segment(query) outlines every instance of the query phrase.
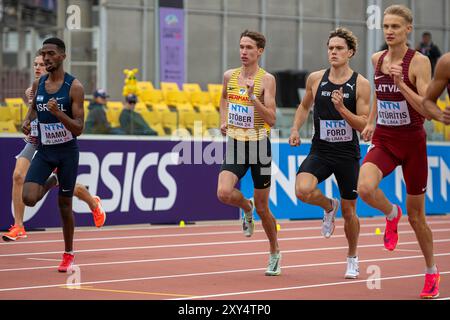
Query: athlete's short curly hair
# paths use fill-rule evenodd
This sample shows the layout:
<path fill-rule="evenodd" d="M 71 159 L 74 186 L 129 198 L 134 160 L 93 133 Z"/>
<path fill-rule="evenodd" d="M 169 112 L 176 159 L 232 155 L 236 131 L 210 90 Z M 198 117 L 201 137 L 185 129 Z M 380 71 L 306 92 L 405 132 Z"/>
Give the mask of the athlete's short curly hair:
<path fill-rule="evenodd" d="M 264 49 L 266 44 L 266 39 L 264 35 L 258 32 L 254 31 L 245 30 L 241 35 L 240 38 L 241 39 L 244 37 L 248 37 L 255 41 L 259 50 L 260 47 Z"/>
<path fill-rule="evenodd" d="M 358 48 L 358 40 L 356 36 L 349 30 L 345 28 L 341 27 L 339 27 L 332 31 L 331 30 L 327 43 L 327 47 L 331 38 L 337 37 L 341 38 L 345 40 L 349 49 L 353 50 L 353 54 L 352 57 L 355 55 Z"/>

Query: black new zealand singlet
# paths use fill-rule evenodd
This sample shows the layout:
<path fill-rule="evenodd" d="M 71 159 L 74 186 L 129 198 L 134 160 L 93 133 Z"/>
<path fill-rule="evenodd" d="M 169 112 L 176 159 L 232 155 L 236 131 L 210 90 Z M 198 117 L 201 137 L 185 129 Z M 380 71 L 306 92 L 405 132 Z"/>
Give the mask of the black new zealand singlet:
<path fill-rule="evenodd" d="M 331 99 L 332 91 L 338 90 L 342 87 L 344 95 L 344 106 L 351 112 L 356 114 L 356 94 L 358 73 L 354 72 L 350 79 L 346 83 L 338 85 L 333 83 L 329 80 L 330 68 L 325 73 L 320 82 L 316 93 L 313 116 L 314 116 L 314 136 L 312 142 L 311 152 L 317 152 L 320 154 L 330 155 L 342 158 L 360 158 L 360 152 L 359 139 L 355 130 L 347 123 L 336 109 Z"/>

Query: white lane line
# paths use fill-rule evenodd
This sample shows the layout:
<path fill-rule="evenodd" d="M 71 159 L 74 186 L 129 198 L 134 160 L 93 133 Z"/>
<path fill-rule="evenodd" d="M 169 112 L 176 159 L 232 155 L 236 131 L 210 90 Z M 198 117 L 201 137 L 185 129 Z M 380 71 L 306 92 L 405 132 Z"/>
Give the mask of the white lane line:
<path fill-rule="evenodd" d="M 263 271 L 267 268 L 253 268 L 251 269 L 242 269 L 226 270 L 211 272 L 181 274 L 158 276 L 134 278 L 94 281 L 78 283 L 76 285 L 82 286 L 98 284 L 115 283 L 129 282 L 151 280 L 181 278 L 201 276 L 218 275 L 237 273 Z M 66 283 L 61 284 L 23 287 L 7 288 L 1 288 L 0 292 L 21 291 L 26 290 L 52 288 L 67 287 Z M 411 259 L 422 259 L 424 256 L 411 256 L 409 257 L 401 257 L 365 260 L 361 260 L 360 263 L 368 263 L 386 261 L 404 260 Z M 338 261 L 340 262 L 335 262 L 311 264 L 301 265 L 283 266 L 283 269 L 313 267 L 331 265 L 347 264 L 346 262 Z M 450 253 L 444 253 L 439 256 L 450 255 Z M 450 272 L 440 272 L 441 275 Z M 356 281 L 352 280 L 353 284 Z M 372 281 L 376 279 L 371 279 Z"/>
<path fill-rule="evenodd" d="M 446 297 L 444 298 L 440 298 L 434 300 L 450 300 L 450 297 Z"/>
<path fill-rule="evenodd" d="M 26 258 L 30 260 L 41 261 L 53 261 L 60 262 L 61 260 L 56 259 L 52 259 L 36 258 Z M 35 269 L 34 267 L 33 269 Z M 2 271 L 1 269 L 0 271 Z"/>
<path fill-rule="evenodd" d="M 74 242 L 100 241 L 119 240 L 143 239 L 164 238 L 186 237 L 193 236 L 204 236 L 227 235 L 242 234 L 242 231 L 223 231 L 221 232 L 207 232 L 193 233 L 171 234 L 152 235 L 132 236 L 103 237 L 101 238 L 88 238 L 74 239 Z M 14 245 L 42 244 L 51 243 L 60 243 L 64 242 L 63 238 L 58 240 L 51 240 L 29 241 L 10 242 L 6 243 L 0 243 L 0 246 L 3 245 L 9 246 Z M 312 227 L 306 228 L 282 228 L 283 232 L 288 231 L 298 231 L 315 230 L 319 230 L 322 228 Z M 264 233 L 264 230 L 255 230 L 255 233 Z M 368 233 L 366 234 L 370 235 L 373 233 Z M 316 238 L 322 238 L 321 236 Z"/>
<path fill-rule="evenodd" d="M 304 289 L 313 288 L 354 284 L 367 282 L 367 280 L 353 280 L 351 281 L 341 282 L 327 283 L 323 283 L 311 285 L 288 287 L 275 288 L 258 290 L 248 291 L 241 291 L 226 293 L 213 294 L 211 295 L 195 296 L 187 298 L 182 298 L 168 299 L 171 300 L 184 300 L 203 299 L 207 299 L 220 297 L 224 297 L 255 294 L 271 292 L 275 292 Z M 392 280 L 405 279 L 419 277 L 423 277 L 425 274 L 414 274 L 412 275 L 406 275 L 389 277 L 381 278 L 371 278 L 369 282 L 378 281 L 385 281 Z M 442 275 L 450 274 L 450 271 L 440 272 L 441 276 Z"/>
<path fill-rule="evenodd" d="M 143 246 L 127 247 L 105 248 L 92 249 L 76 250 L 77 253 L 92 252 L 98 252 L 132 250 L 154 249 L 169 248 L 192 247 L 219 245 L 246 244 L 250 244 L 267 242 L 267 239 L 262 239 L 258 240 L 248 240 L 236 241 L 214 242 L 185 243 L 181 244 L 165 245 Z M 47 252 L 34 252 L 22 253 L 4 254 L 0 255 L 0 258 L 8 257 L 29 256 L 38 255 L 57 254 L 62 253 L 59 251 L 51 251 Z M 318 236 L 312 237 L 303 237 L 283 238 L 279 238 L 278 241 L 295 241 L 302 240 L 321 239 L 324 237 Z M 450 229 L 437 229 L 433 231 L 434 233 L 443 232 L 449 232 Z M 399 234 L 411 234 L 415 231 L 407 231 L 405 232 L 399 232 Z M 415 244 L 418 242 L 409 242 L 409 244 Z M 338 237 L 345 237 L 343 236 L 335 236 Z"/>
<path fill-rule="evenodd" d="M 97 238 L 88 238 L 74 239 L 74 242 L 102 241 L 119 240 L 144 239 L 163 238 L 174 238 L 179 237 L 219 235 L 225 235 L 242 234 L 242 231 L 223 231 L 221 232 L 207 232 L 193 233 L 171 234 L 152 235 L 130 236 L 105 237 Z M 10 242 L 6 243 L 0 243 L 0 245 L 8 246 L 17 245 L 39 244 L 56 243 L 60 243 L 64 242 L 63 238 L 58 240 L 51 240 L 29 241 Z M 283 228 L 282 231 L 283 233 L 287 231 L 291 232 L 296 231 L 317 230 L 321 230 L 321 227 L 309 227 L 305 228 Z M 319 239 L 324 238 L 321 236 L 313 236 L 309 237 L 305 237 L 305 239 Z M 363 233 L 359 236 L 365 236 L 376 235 L 372 232 L 370 233 Z M 264 230 L 255 230 L 255 233 L 264 233 Z M 336 235 L 333 237 L 345 237 L 345 235 Z M 407 232 L 412 233 L 412 231 L 406 231 L 402 233 Z M 338 229 L 344 227 L 335 227 Z M 445 230 L 450 230 L 450 229 L 442 229 Z M 440 228 L 435 230 L 441 230 Z"/>
<path fill-rule="evenodd" d="M 76 233 L 100 232 L 117 231 L 134 231 L 139 230 L 146 231 L 172 229 L 179 229 L 178 225 L 161 226 L 149 225 L 140 225 L 142 226 L 130 227 L 125 227 L 123 228 L 108 226 L 100 228 L 82 229 L 87 227 L 80 227 L 76 231 Z M 228 227 L 234 227 L 240 224 L 240 220 L 227 220 L 224 225 L 222 221 L 207 223 L 199 222 L 199 224 L 187 225 L 186 228 L 195 228 Z M 369 217 L 370 218 L 360 218 L 360 227 L 382 227 L 385 223 L 385 217 L 377 217 L 373 218 Z M 319 225 L 321 224 L 321 220 L 317 219 L 309 219 L 307 220 L 279 220 L 278 223 L 282 226 L 288 224 L 306 224 L 315 222 Z M 450 219 L 429 219 L 428 223 L 429 225 L 438 224 L 450 224 Z M 42 231 L 36 232 L 30 231 L 29 234 L 37 235 L 48 234 L 62 233 L 62 230 L 50 230 L 48 231 Z M 304 227 L 304 230 L 320 230 L 320 227 Z M 410 225 L 406 221 L 398 224 L 403 226 Z M 339 218 L 335 220 L 339 223 L 339 221 L 343 222 L 343 218 Z M 257 224 L 261 225 L 261 221 L 256 221 Z M 343 228 L 343 226 L 336 226 L 336 228 Z M 365 221 L 370 222 L 368 225 Z"/>
<path fill-rule="evenodd" d="M 96 263 L 92 263 L 80 264 L 77 266 L 92 266 L 115 265 L 129 264 L 142 263 L 176 261 L 186 260 L 220 258 L 227 258 L 244 256 L 267 255 L 267 251 L 261 251 L 259 252 L 250 252 L 231 254 L 210 255 L 198 256 L 177 257 L 169 258 L 160 258 L 154 259 L 115 261 Z M 339 247 L 316 248 L 308 249 L 286 250 L 281 251 L 284 254 L 299 253 L 320 251 L 345 250 L 349 248 L 346 246 L 341 246 Z M 39 267 L 13 268 L 9 269 L 0 269 L 0 272 L 29 271 L 36 270 L 52 269 L 57 266 L 41 266 Z M 366 248 L 383 247 L 383 244 L 372 244 L 370 245 L 361 245 L 358 247 L 359 249 Z M 450 239 L 443 239 L 434 241 L 439 243 L 446 242 L 450 242 Z M 398 246 L 403 245 L 415 244 L 417 242 L 411 242 L 407 243 L 399 243 Z"/>

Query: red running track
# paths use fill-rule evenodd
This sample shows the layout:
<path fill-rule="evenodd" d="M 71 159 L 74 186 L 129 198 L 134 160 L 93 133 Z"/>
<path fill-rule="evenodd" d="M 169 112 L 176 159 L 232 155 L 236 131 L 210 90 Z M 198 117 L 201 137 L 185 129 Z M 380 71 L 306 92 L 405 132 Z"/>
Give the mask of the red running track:
<path fill-rule="evenodd" d="M 183 228 L 172 226 L 107 227 L 99 230 L 78 228 L 75 235 L 76 272 L 69 275 L 56 272 L 63 248 L 62 234 L 60 230 L 30 233 L 28 238 L 14 243 L 0 243 L 0 299 L 56 299 L 60 300 L 83 299 L 153 299 L 231 299 L 235 300 L 316 299 L 361 299 L 365 300 L 384 299 L 417 299 L 424 283 L 424 274 L 425 263 L 413 232 L 406 219 L 402 220 L 399 227 L 400 240 L 396 251 L 390 252 L 384 250 L 382 236 L 375 234 L 376 227 L 384 231 L 384 219 L 380 218 L 361 219 L 361 233 L 359 241 L 360 277 L 356 280 L 344 280 L 346 266 L 347 244 L 343 228 L 343 220 L 337 220 L 335 234 L 329 239 L 324 239 L 320 234 L 321 221 L 280 221 L 279 243 L 282 253 L 282 275 L 277 277 L 265 277 L 264 273 L 268 260 L 268 242 L 259 222 L 256 226 L 256 231 L 252 238 L 245 238 L 240 230 L 240 222 L 213 222 L 187 226 Z M 428 217 L 429 224 L 433 231 L 436 260 L 441 274 L 441 298 L 450 299 L 450 216 Z"/>

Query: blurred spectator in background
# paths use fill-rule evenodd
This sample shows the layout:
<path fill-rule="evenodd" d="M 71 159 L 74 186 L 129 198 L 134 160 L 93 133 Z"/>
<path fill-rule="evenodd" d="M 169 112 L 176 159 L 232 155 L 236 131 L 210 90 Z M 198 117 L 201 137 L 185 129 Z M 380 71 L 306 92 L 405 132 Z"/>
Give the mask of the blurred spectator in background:
<path fill-rule="evenodd" d="M 122 111 L 119 119 L 121 128 L 125 134 L 138 135 L 157 135 L 157 133 L 152 129 L 148 125 L 140 114 L 134 111 L 137 100 L 137 96 L 133 94 L 128 94 L 126 97 L 126 105 Z"/>
<path fill-rule="evenodd" d="M 108 134 L 113 133 L 111 126 L 107 119 L 106 114 L 106 105 L 108 96 L 104 89 L 98 89 L 93 93 L 94 99 L 88 107 L 88 113 L 87 118 L 85 122 L 85 126 L 84 133 L 91 134 Z"/>
<path fill-rule="evenodd" d="M 422 34 L 422 39 L 421 43 L 417 46 L 416 50 L 420 52 L 429 58 L 431 63 L 432 69 L 432 74 L 434 74 L 434 72 L 437 61 L 441 55 L 441 53 L 439 49 L 432 41 L 432 37 L 431 33 L 427 31 Z"/>

